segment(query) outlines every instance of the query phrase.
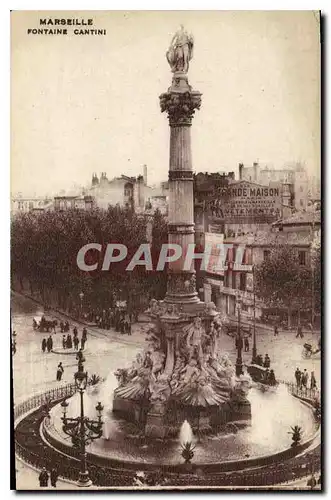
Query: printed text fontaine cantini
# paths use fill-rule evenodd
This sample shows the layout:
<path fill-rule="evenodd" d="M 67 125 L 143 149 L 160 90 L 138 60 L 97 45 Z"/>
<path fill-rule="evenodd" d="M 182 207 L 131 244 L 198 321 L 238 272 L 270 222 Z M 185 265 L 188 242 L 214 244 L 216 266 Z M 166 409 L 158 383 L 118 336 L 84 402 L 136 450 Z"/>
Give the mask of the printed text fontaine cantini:
<path fill-rule="evenodd" d="M 31 28 L 27 29 L 27 34 L 38 35 L 66 35 L 70 34 L 79 35 L 106 35 L 106 29 L 98 29 L 94 28 L 94 23 L 93 19 L 75 18 L 44 18 L 39 20 L 39 25 L 42 27 L 35 28 Z"/>

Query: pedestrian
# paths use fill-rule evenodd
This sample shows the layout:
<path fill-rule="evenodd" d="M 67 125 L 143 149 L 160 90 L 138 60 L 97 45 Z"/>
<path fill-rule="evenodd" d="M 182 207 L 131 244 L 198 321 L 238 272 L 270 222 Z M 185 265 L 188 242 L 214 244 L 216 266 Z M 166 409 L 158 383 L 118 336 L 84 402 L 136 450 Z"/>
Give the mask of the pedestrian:
<path fill-rule="evenodd" d="M 41 349 L 42 347 L 42 352 L 45 353 L 47 345 L 46 339 L 44 337 L 42 340 Z"/>
<path fill-rule="evenodd" d="M 131 336 L 132 334 L 132 324 L 130 320 L 128 323 L 128 335 Z"/>
<path fill-rule="evenodd" d="M 50 473 L 51 486 L 55 488 L 56 488 L 56 484 L 58 479 L 58 473 L 56 469 L 54 468 L 53 468 Z"/>
<path fill-rule="evenodd" d="M 39 475 L 39 481 L 40 487 L 47 487 L 48 485 L 49 476 L 47 472 L 45 467 L 43 467 L 43 468 Z"/>
<path fill-rule="evenodd" d="M 244 350 L 245 352 L 249 352 L 249 339 L 250 338 L 246 337 L 244 339 Z"/>
<path fill-rule="evenodd" d="M 84 327 L 82 333 L 82 339 L 83 337 L 86 342 L 87 339 L 87 331 L 86 327 Z"/>
<path fill-rule="evenodd" d="M 278 336 L 279 334 L 278 328 L 276 324 L 274 327 L 274 336 Z"/>
<path fill-rule="evenodd" d="M 64 333 L 64 324 L 62 320 L 60 323 L 60 327 L 61 333 Z"/>
<path fill-rule="evenodd" d="M 86 341 L 84 337 L 82 337 L 81 342 L 81 350 L 84 350 Z"/>
<path fill-rule="evenodd" d="M 48 352 L 51 352 L 53 347 L 53 341 L 51 335 L 50 335 L 47 340 L 47 348 Z"/>
<path fill-rule="evenodd" d="M 301 325 L 298 325 L 297 330 L 296 338 L 301 337 L 299 338 L 303 338 L 304 337 L 302 327 Z"/>
<path fill-rule="evenodd" d="M 307 389 L 308 377 L 308 373 L 306 369 L 304 369 L 304 371 L 301 376 L 301 389 L 303 386 L 306 390 Z"/>
<path fill-rule="evenodd" d="M 301 372 L 299 368 L 296 368 L 295 373 L 296 385 L 297 383 L 297 388 L 299 388 L 301 383 Z"/>
<path fill-rule="evenodd" d="M 74 327 L 73 330 L 73 336 L 76 337 L 77 337 L 78 333 L 77 327 Z"/>
<path fill-rule="evenodd" d="M 74 336 L 73 341 L 75 350 L 78 350 L 79 343 L 79 339 L 78 336 Z"/>
<path fill-rule="evenodd" d="M 316 379 L 314 373 L 314 371 L 311 372 L 310 383 L 310 388 L 311 390 L 315 390 L 317 387 Z"/>
<path fill-rule="evenodd" d="M 62 362 L 60 362 L 57 368 L 56 379 L 57 381 L 61 381 L 64 370 L 63 365 L 62 367 Z"/>
<path fill-rule="evenodd" d="M 266 354 L 265 357 L 263 365 L 266 368 L 270 368 L 270 358 L 268 354 Z"/>
<path fill-rule="evenodd" d="M 65 330 L 64 328 L 65 333 L 69 332 L 70 328 L 69 322 L 67 320 L 65 323 Z"/>
<path fill-rule="evenodd" d="M 66 349 L 67 345 L 66 344 L 66 337 L 64 334 L 62 338 L 62 343 L 63 349 Z"/>
<path fill-rule="evenodd" d="M 85 360 L 84 356 L 83 355 L 82 349 L 79 349 L 78 354 L 77 352 L 76 358 L 78 361 L 78 365 L 82 364 Z"/>
<path fill-rule="evenodd" d="M 66 345 L 68 349 L 71 349 L 72 347 L 72 338 L 69 332 L 66 339 Z"/>

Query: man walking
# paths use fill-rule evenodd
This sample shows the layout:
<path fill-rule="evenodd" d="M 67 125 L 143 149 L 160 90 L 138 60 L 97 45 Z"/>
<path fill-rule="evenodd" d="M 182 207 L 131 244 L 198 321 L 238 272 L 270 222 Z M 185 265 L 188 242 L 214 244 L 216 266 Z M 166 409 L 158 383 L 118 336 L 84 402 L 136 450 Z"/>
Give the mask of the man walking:
<path fill-rule="evenodd" d="M 249 341 L 248 337 L 245 337 L 244 340 L 244 352 L 249 352 Z"/>
<path fill-rule="evenodd" d="M 45 353 L 47 345 L 46 339 L 44 337 L 42 340 L 41 349 L 42 347 L 42 352 Z"/>
<path fill-rule="evenodd" d="M 274 336 L 278 336 L 279 334 L 278 328 L 276 324 L 274 327 Z"/>
<path fill-rule="evenodd" d="M 53 341 L 51 335 L 50 335 L 47 340 L 47 348 L 48 352 L 51 352 L 53 347 Z"/>
<path fill-rule="evenodd" d="M 64 370 L 63 365 L 62 367 L 62 362 L 60 362 L 57 368 L 56 380 L 59 381 L 61 381 Z"/>
<path fill-rule="evenodd" d="M 301 388 L 303 388 L 303 386 L 306 390 L 307 389 L 308 375 L 308 373 L 306 369 L 305 368 L 303 374 L 302 372 L 301 381 Z"/>
<path fill-rule="evenodd" d="M 298 367 L 295 372 L 295 376 L 297 387 L 298 388 L 300 387 L 301 379 L 301 372 Z"/>
<path fill-rule="evenodd" d="M 82 333 L 82 337 L 86 343 L 87 339 L 87 330 L 84 326 Z"/>
<path fill-rule="evenodd" d="M 315 376 L 313 370 L 311 373 L 310 384 L 310 388 L 312 391 L 316 389 L 317 388 L 317 384 Z"/>
<path fill-rule="evenodd" d="M 74 336 L 73 341 L 75 350 L 78 350 L 79 343 L 79 339 L 78 336 Z"/>

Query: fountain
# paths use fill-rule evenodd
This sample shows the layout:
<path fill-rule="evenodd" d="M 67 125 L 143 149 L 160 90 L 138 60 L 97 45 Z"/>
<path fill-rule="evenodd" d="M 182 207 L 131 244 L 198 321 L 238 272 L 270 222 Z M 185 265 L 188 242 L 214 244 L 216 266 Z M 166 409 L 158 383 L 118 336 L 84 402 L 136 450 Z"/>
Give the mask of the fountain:
<path fill-rule="evenodd" d="M 192 443 L 193 441 L 193 435 L 191 427 L 188 421 L 186 420 L 185 420 L 182 425 L 180 431 L 180 441 L 181 445 L 185 445 L 187 443 Z"/>
<path fill-rule="evenodd" d="M 172 83 L 168 91 L 160 96 L 161 111 L 168 114 L 170 129 L 169 186 L 169 209 L 168 242 L 182 247 L 182 257 L 175 261 L 169 259 L 167 291 L 163 301 L 152 300 L 148 312 L 150 319 L 150 329 L 148 335 L 148 349 L 133 361 L 131 368 L 118 370 L 116 375 L 120 384 L 114 393 L 113 412 L 127 420 L 135 422 L 144 429 L 145 435 L 154 438 L 164 438 L 177 434 L 183 422 L 189 421 L 193 429 L 202 432 L 208 432 L 229 421 L 235 421 L 241 428 L 250 424 L 251 412 L 244 381 L 234 377 L 234 369 L 229 360 L 223 359 L 218 355 L 217 340 L 220 332 L 221 322 L 214 304 L 201 302 L 198 298 L 193 260 L 194 236 L 193 195 L 193 179 L 190 130 L 194 113 L 201 107 L 201 93 L 192 89 L 188 82 L 187 72 L 193 53 L 193 39 L 182 27 L 174 36 L 166 56 L 173 74 Z"/>

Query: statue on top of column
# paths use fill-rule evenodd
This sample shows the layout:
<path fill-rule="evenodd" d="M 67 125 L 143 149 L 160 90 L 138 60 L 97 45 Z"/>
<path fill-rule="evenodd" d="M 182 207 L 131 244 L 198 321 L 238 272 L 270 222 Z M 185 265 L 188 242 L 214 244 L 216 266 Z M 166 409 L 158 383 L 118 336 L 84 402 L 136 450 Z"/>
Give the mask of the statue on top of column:
<path fill-rule="evenodd" d="M 193 49 L 194 43 L 193 36 L 188 34 L 184 29 L 183 25 L 180 25 L 180 29 L 176 32 L 172 39 L 170 46 L 166 54 L 167 59 L 170 65 L 172 73 L 181 72 L 187 73 L 189 68 L 189 63 L 193 56 Z"/>

